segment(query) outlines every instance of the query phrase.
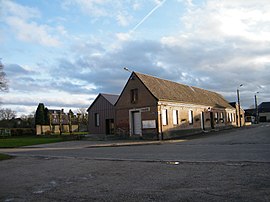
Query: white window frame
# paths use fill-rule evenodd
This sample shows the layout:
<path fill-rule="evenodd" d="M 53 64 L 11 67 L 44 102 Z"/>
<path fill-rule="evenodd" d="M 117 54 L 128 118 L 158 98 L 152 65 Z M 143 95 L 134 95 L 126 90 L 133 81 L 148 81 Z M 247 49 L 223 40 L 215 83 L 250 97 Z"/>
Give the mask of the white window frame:
<path fill-rule="evenodd" d="M 221 123 L 224 123 L 224 115 L 222 111 L 220 114 Z"/>
<path fill-rule="evenodd" d="M 218 117 L 218 112 L 216 112 L 215 115 L 215 122 L 218 123 L 219 122 Z"/>
<path fill-rule="evenodd" d="M 163 126 L 168 125 L 168 120 L 167 113 L 167 109 L 162 109 L 162 124 Z"/>
<path fill-rule="evenodd" d="M 173 110 L 173 125 L 178 125 L 179 124 L 178 117 L 178 110 Z"/>
<path fill-rule="evenodd" d="M 189 124 L 193 124 L 194 120 L 192 119 L 194 119 L 193 114 L 194 116 L 193 111 L 194 110 L 189 110 Z"/>
<path fill-rule="evenodd" d="M 94 115 L 95 119 L 95 126 L 98 127 L 100 126 L 100 117 L 99 113 L 95 113 Z"/>

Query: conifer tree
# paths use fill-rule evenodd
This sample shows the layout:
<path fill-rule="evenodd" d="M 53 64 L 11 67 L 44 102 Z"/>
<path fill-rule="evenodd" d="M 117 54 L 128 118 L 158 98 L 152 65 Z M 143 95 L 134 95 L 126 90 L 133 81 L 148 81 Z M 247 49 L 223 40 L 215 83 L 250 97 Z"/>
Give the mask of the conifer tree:
<path fill-rule="evenodd" d="M 45 108 L 43 103 L 39 103 L 39 104 L 36 111 L 35 118 L 35 124 L 38 125 L 45 125 Z"/>

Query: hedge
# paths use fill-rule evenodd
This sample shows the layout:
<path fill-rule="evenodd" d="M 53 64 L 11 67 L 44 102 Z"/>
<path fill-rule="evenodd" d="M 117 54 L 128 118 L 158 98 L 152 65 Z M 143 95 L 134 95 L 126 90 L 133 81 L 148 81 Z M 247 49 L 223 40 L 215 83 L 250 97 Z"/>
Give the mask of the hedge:
<path fill-rule="evenodd" d="M 33 128 L 12 128 L 8 129 L 0 128 L 0 137 L 17 136 L 30 136 L 35 135 L 35 129 Z"/>

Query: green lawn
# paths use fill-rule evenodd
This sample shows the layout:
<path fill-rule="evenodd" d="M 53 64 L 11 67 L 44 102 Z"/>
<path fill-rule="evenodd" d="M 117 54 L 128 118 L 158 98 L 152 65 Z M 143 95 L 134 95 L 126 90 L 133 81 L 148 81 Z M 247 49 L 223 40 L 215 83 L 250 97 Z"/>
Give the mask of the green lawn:
<path fill-rule="evenodd" d="M 17 147 L 34 145 L 41 144 L 53 143 L 57 142 L 66 141 L 63 137 L 42 137 L 33 136 L 29 137 L 12 137 L 1 139 L 0 140 L 0 148 L 13 148 Z"/>

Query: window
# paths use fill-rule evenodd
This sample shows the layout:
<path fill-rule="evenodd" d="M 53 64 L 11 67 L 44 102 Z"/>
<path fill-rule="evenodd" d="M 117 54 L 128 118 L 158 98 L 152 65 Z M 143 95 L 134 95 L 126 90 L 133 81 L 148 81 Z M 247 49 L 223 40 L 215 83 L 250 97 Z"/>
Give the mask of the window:
<path fill-rule="evenodd" d="M 215 122 L 218 123 L 218 112 L 216 112 L 215 115 Z"/>
<path fill-rule="evenodd" d="M 227 114 L 227 119 L 229 123 L 231 122 L 230 113 Z"/>
<path fill-rule="evenodd" d="M 95 117 L 95 126 L 99 127 L 100 123 L 100 117 L 98 113 L 93 114 L 95 115 L 94 119 Z"/>
<path fill-rule="evenodd" d="M 168 125 L 167 113 L 167 109 L 163 109 L 162 112 L 162 124 L 164 125 Z"/>
<path fill-rule="evenodd" d="M 231 112 L 231 121 L 229 122 L 234 122 L 233 112 L 232 114 Z"/>
<path fill-rule="evenodd" d="M 221 123 L 224 123 L 224 116 L 223 112 L 221 112 L 220 117 Z"/>
<path fill-rule="evenodd" d="M 189 124 L 193 124 L 193 111 L 191 110 L 189 110 Z"/>
<path fill-rule="evenodd" d="M 173 123 L 174 125 L 178 125 L 178 110 L 173 110 Z"/>
<path fill-rule="evenodd" d="M 132 89 L 130 92 L 131 103 L 135 104 L 136 103 L 138 102 L 138 89 Z"/>

